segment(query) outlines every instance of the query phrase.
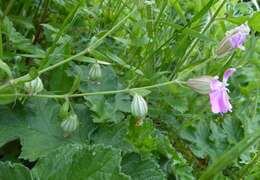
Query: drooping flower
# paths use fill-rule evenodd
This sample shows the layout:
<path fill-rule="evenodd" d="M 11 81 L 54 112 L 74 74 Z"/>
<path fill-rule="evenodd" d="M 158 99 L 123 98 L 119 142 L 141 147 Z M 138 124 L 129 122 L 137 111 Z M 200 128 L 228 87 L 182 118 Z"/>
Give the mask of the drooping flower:
<path fill-rule="evenodd" d="M 214 80 L 214 77 L 208 76 L 200 76 L 202 77 L 193 78 L 188 80 L 187 83 L 188 86 L 195 91 L 201 94 L 209 94 L 211 89 L 210 88 L 210 83 L 213 78 Z"/>
<path fill-rule="evenodd" d="M 91 80 L 95 81 L 101 78 L 102 78 L 102 74 L 101 67 L 98 63 L 96 63 L 92 65 L 89 72 L 89 76 Z"/>
<path fill-rule="evenodd" d="M 221 114 L 232 111 L 232 107 L 229 101 L 228 91 L 229 93 L 229 91 L 227 87 L 228 86 L 227 82 L 230 76 L 235 72 L 235 68 L 230 68 L 225 71 L 223 78 L 223 82 L 219 81 L 217 76 L 214 77 L 210 76 L 203 76 L 195 78 L 190 79 L 187 81 L 187 85 L 192 89 L 197 92 L 201 94 L 209 94 L 210 97 L 211 109 L 213 113 L 219 113 Z"/>
<path fill-rule="evenodd" d="M 219 47 L 217 48 L 216 53 L 219 57 L 220 56 L 232 51 L 233 49 L 238 48 L 242 50 L 246 49 L 245 48 L 243 45 L 246 39 L 250 32 L 250 29 L 247 23 L 245 23 L 231 30 L 226 32 L 225 37 L 220 43 Z"/>
<path fill-rule="evenodd" d="M 223 77 L 223 81 L 222 82 L 220 81 L 216 78 L 211 80 L 210 84 L 211 92 L 209 93 L 211 106 L 211 109 L 213 113 L 218 113 L 222 114 L 228 112 L 232 112 L 232 106 L 229 101 L 228 91 L 229 93 L 229 91 L 227 87 L 228 86 L 227 81 L 229 78 L 236 70 L 235 68 L 230 68 L 226 70 Z"/>
<path fill-rule="evenodd" d="M 31 95 L 36 94 L 42 91 L 44 87 L 43 86 L 42 80 L 38 77 L 33 80 L 25 83 L 24 86 L 25 90 Z"/>
<path fill-rule="evenodd" d="M 77 115 L 73 113 L 70 115 L 65 119 L 61 122 L 61 127 L 64 131 L 64 132 L 68 133 L 72 133 L 73 132 L 77 129 L 79 125 L 79 121 Z"/>
<path fill-rule="evenodd" d="M 133 100 L 131 104 L 131 113 L 135 116 L 141 118 L 145 117 L 148 111 L 148 107 L 146 102 L 142 96 L 137 94 L 135 94 L 133 98 Z"/>

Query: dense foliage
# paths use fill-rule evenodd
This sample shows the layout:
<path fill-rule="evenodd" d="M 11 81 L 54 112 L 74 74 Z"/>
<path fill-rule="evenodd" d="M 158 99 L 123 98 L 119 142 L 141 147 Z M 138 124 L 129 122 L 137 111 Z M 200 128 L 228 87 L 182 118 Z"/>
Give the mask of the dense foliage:
<path fill-rule="evenodd" d="M 260 179 L 260 156 L 259 152 L 260 122 L 260 13 L 257 1 L 211 0 L 87 0 L 0 0 L 0 161 L 0 180 L 58 179 L 79 180 L 83 179 L 98 180 L 122 179 L 145 180 L 179 179 L 183 180 L 198 179 Z M 189 79 L 207 75 L 222 77 L 227 68 L 235 68 L 236 72 L 228 79 L 230 101 L 233 107 L 232 112 L 222 113 L 213 113 L 208 95 L 199 94 L 186 85 Z M 235 48 L 223 54 L 215 53 L 221 42 L 227 36 L 227 32 L 243 24 L 248 24 L 251 31 L 244 43 L 245 50 Z"/>

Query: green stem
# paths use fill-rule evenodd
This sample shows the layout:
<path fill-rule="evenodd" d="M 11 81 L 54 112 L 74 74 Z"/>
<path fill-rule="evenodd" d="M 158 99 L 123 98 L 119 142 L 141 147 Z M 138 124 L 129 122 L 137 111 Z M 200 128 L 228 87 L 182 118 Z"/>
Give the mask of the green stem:
<path fill-rule="evenodd" d="M 127 20 L 136 10 L 136 8 L 134 8 L 131 12 L 120 21 L 112 28 L 99 39 L 92 44 L 84 50 L 64 60 L 43 69 L 38 72 L 39 74 L 40 75 L 46 72 L 54 69 L 62 65 L 67 63 L 80 56 L 84 55 L 84 54 L 93 50 L 100 45 L 105 38 L 113 32 Z M 0 86 L 0 90 L 1 90 L 11 85 L 12 84 L 16 84 L 23 81 L 30 80 L 30 76 L 31 75 L 27 74 L 23 76 L 12 80 L 12 81 L 6 84 L 4 84 Z"/>
<path fill-rule="evenodd" d="M 14 0 L 10 0 L 4 12 L 4 16 L 7 16 L 12 7 L 14 2 L 16 2 Z"/>
<path fill-rule="evenodd" d="M 51 1 L 47 0 L 44 0 L 43 6 L 43 10 L 41 15 L 36 25 L 36 30 L 35 37 L 33 43 L 36 44 L 39 40 L 40 42 L 40 38 L 42 37 L 40 37 L 43 30 L 42 26 L 41 25 L 45 20 L 48 15 L 48 11 L 49 3 Z"/>
<path fill-rule="evenodd" d="M 178 84 L 186 84 L 186 82 L 175 80 L 171 81 L 169 81 L 152 85 L 148 86 L 139 87 L 135 88 L 127 88 L 119 90 L 104 91 L 94 92 L 85 93 L 73 94 L 54 95 L 42 94 L 35 95 L 31 95 L 33 97 L 50 98 L 62 98 L 66 99 L 67 98 L 80 97 L 87 96 L 100 95 L 104 95 L 122 93 L 128 93 L 132 91 L 135 91 L 143 89 L 151 89 L 160 87 L 170 85 L 175 83 Z M 27 94 L 23 94 L 17 93 L 19 94 L 1 94 L 0 97 L 2 96 L 6 97 L 8 96 L 25 97 L 30 96 Z"/>
<path fill-rule="evenodd" d="M 90 52 L 100 45 L 104 39 L 120 26 L 121 24 L 125 22 L 127 18 L 128 18 L 134 13 L 136 9 L 134 9 L 117 24 L 106 33 L 99 39 L 89 46 L 89 47 L 82 51 L 77 54 L 74 55 L 68 58 L 53 65 L 43 69 L 40 72 L 39 70 L 39 74 L 41 74 L 45 72 L 49 71 L 69 62 L 76 58 L 85 54 L 88 52 Z"/>
<path fill-rule="evenodd" d="M 3 56 L 3 51 L 2 38 L 2 19 L 0 19 L 0 60 Z"/>
<path fill-rule="evenodd" d="M 70 20 L 74 17 L 81 4 L 81 1 L 79 1 L 79 2 L 75 8 L 73 9 L 72 10 L 68 15 L 64 21 L 62 25 L 53 42 L 51 47 L 49 48 L 45 57 L 42 61 L 40 65 L 40 68 L 38 69 L 42 69 L 48 62 L 48 59 L 51 53 L 55 50 L 56 46 L 56 44 L 60 38 L 67 28 Z"/>
<path fill-rule="evenodd" d="M 172 73 L 170 77 L 173 78 L 174 73 L 178 71 L 177 70 L 183 65 L 186 65 L 188 61 L 188 58 L 196 46 L 199 41 L 198 37 L 197 39 L 196 37 L 192 42 L 190 48 L 187 48 L 187 50 L 185 54 L 181 60 L 177 64 L 176 70 Z M 226 0 L 223 0 L 223 1 L 219 6 L 212 17 L 211 17 L 210 21 L 206 24 L 205 28 L 202 30 L 201 34 L 203 34 L 208 30 L 211 25 L 215 20 L 215 19 L 219 13 L 221 9 L 222 9 L 226 2 Z"/>
<path fill-rule="evenodd" d="M 222 8 L 225 5 L 226 1 L 227 0 L 223 0 L 223 1 L 217 9 L 213 16 L 212 16 L 210 20 L 206 25 L 204 29 L 202 30 L 201 34 L 203 34 L 208 30 L 211 25 L 215 20 L 215 19 Z M 184 60 L 184 65 L 186 64 L 187 60 L 187 59 L 190 55 L 197 44 L 199 40 L 200 39 L 196 38 L 195 39 L 193 42 L 191 47 L 184 56 L 183 58 L 185 61 Z"/>
<path fill-rule="evenodd" d="M 202 175 L 199 179 L 200 180 L 206 180 L 211 179 L 222 170 L 226 168 L 227 166 L 233 162 L 246 150 L 251 146 L 257 142 L 260 138 L 260 129 L 259 129 L 255 131 L 255 134 L 250 135 L 246 137 L 238 143 L 231 149 L 225 153 L 212 164 Z"/>

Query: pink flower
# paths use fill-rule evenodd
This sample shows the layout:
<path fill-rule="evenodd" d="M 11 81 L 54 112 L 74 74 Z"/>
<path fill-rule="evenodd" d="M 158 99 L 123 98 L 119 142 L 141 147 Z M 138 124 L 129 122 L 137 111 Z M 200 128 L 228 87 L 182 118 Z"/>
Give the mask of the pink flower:
<path fill-rule="evenodd" d="M 229 101 L 229 97 L 228 94 L 229 90 L 227 89 L 228 83 L 227 85 L 227 81 L 229 78 L 236 70 L 235 68 L 230 68 L 226 70 L 223 77 L 223 82 L 219 81 L 218 78 L 215 78 L 211 80 L 210 84 L 210 88 L 211 90 L 209 94 L 210 97 L 211 109 L 213 113 L 220 113 L 222 114 L 228 112 L 232 112 L 232 107 Z"/>
<path fill-rule="evenodd" d="M 231 30 L 226 32 L 225 37 L 220 43 L 219 47 L 217 48 L 216 53 L 219 56 L 224 55 L 227 53 L 231 52 L 233 49 L 238 48 L 242 50 L 246 49 L 245 48 L 243 45 L 246 39 L 250 32 L 250 29 L 247 23 L 245 23 Z"/>

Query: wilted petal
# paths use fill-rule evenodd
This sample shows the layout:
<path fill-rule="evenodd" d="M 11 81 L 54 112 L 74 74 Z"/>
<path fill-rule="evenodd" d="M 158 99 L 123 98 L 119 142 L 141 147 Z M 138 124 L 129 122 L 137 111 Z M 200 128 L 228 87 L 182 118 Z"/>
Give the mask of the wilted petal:
<path fill-rule="evenodd" d="M 229 80 L 229 77 L 237 70 L 234 68 L 230 68 L 226 70 L 223 77 L 223 81 L 226 85 L 228 78 Z"/>

